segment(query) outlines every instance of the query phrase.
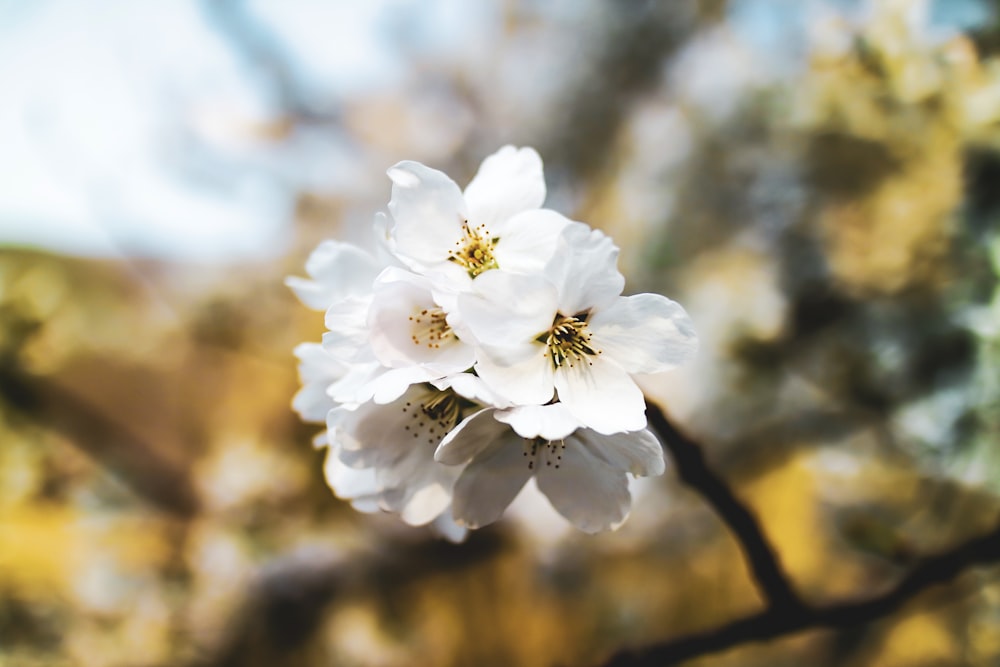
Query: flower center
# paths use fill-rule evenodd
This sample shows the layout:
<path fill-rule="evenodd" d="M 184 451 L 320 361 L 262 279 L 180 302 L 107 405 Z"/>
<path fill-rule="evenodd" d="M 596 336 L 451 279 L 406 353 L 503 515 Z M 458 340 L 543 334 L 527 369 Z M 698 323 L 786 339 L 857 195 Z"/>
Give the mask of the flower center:
<path fill-rule="evenodd" d="M 437 349 L 441 347 L 442 342 L 447 342 L 450 338 L 457 338 L 446 320 L 446 315 L 440 307 L 432 309 L 423 309 L 408 318 L 412 322 L 411 331 L 411 339 L 415 345 L 425 345 L 429 348 Z"/>
<path fill-rule="evenodd" d="M 484 272 L 499 267 L 492 250 L 500 238 L 492 238 L 488 229 L 482 224 L 476 227 L 470 227 L 467 220 L 462 223 L 463 237 L 455 242 L 455 249 L 449 250 L 448 260 L 456 263 L 465 268 L 470 277 L 474 278 Z"/>
<path fill-rule="evenodd" d="M 550 359 L 555 370 L 567 364 L 571 369 L 577 361 L 585 361 L 591 366 L 593 362 L 586 357 L 601 354 L 601 350 L 595 350 L 590 343 L 592 335 L 587 326 L 587 313 L 580 313 L 574 316 L 568 316 L 557 314 L 549 331 L 535 339 L 546 344 L 546 354 Z"/>
<path fill-rule="evenodd" d="M 529 439 L 524 439 L 523 450 L 523 455 L 528 461 L 528 467 L 531 471 L 543 466 L 559 469 L 566 446 L 563 440 L 557 442 L 549 441 L 537 437 Z"/>
<path fill-rule="evenodd" d="M 408 432 L 415 440 L 425 440 L 427 444 L 436 444 L 460 421 L 463 411 L 470 403 L 458 395 L 450 388 L 442 391 L 433 388 L 427 385 L 430 390 L 415 406 L 412 401 L 407 401 L 401 411 L 409 414 L 411 422 L 404 426 L 404 431 Z"/>

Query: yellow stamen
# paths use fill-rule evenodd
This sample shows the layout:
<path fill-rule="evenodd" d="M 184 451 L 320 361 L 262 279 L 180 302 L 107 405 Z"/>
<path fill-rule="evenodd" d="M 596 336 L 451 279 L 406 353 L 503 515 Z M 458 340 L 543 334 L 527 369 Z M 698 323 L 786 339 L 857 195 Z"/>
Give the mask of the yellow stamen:
<path fill-rule="evenodd" d="M 568 316 L 557 314 L 551 328 L 536 339 L 546 345 L 546 356 L 550 357 L 554 370 L 566 365 L 573 367 L 576 362 L 585 361 L 591 366 L 593 362 L 586 357 L 602 354 L 602 350 L 595 350 L 590 343 L 592 335 L 587 326 L 587 313 L 581 313 L 574 316 Z"/>
<path fill-rule="evenodd" d="M 429 348 L 439 349 L 441 344 L 456 336 L 446 320 L 446 315 L 442 309 L 438 308 L 432 309 L 423 309 L 408 318 L 413 324 L 411 330 L 411 339 L 415 345 L 425 345 Z"/>
<path fill-rule="evenodd" d="M 499 268 L 498 264 L 493 254 L 493 249 L 499 240 L 498 238 L 492 238 L 488 229 L 482 224 L 474 228 L 470 227 L 467 220 L 462 222 L 463 237 L 455 243 L 456 248 L 449 251 L 449 260 L 454 262 L 465 268 L 469 275 L 473 278 L 488 270 Z"/>

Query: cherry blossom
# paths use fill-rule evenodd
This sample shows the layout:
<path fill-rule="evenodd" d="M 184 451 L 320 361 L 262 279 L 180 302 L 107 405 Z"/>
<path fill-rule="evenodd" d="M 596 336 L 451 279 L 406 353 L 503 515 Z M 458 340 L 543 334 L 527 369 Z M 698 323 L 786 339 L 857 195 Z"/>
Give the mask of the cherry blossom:
<path fill-rule="evenodd" d="M 546 192 L 540 156 L 532 149 L 506 146 L 485 160 L 464 192 L 444 173 L 413 161 L 400 162 L 387 171 L 393 185 L 389 209 L 392 220 L 387 229 L 390 250 L 413 271 L 431 276 L 446 289 L 463 290 L 476 277 L 495 269 L 524 273 L 540 270 L 551 257 L 559 233 L 570 221 L 554 211 L 541 208 Z"/>
<path fill-rule="evenodd" d="M 387 170 L 392 185 L 387 215 L 378 213 L 373 226 L 376 256 L 348 243 L 325 241 L 310 255 L 305 268 L 309 278 L 289 277 L 286 283 L 306 306 L 325 313 L 322 343 L 303 343 L 295 349 L 302 386 L 292 404 L 304 421 L 327 423 L 315 444 L 328 448 L 324 472 L 332 492 L 363 512 L 388 511 L 412 525 L 429 525 L 449 539 L 462 540 L 466 530 L 496 521 L 529 479 L 574 526 L 588 533 L 614 529 L 626 519 L 631 505 L 629 477 L 659 475 L 664 471 L 663 453 L 655 437 L 645 428 L 644 399 L 634 376 L 671 370 L 694 356 L 698 339 L 683 307 L 656 293 L 622 296 L 625 280 L 617 268 L 618 249 L 607 235 L 542 207 L 546 193 L 540 156 L 532 149 L 506 146 L 487 158 L 463 192 L 446 174 L 416 162 L 404 161 Z"/>
<path fill-rule="evenodd" d="M 605 436 L 589 429 L 579 429 L 561 439 L 524 438 L 491 416 L 492 409 L 486 408 L 469 416 L 442 441 L 434 456 L 440 463 L 465 466 L 454 488 L 453 513 L 456 521 L 470 528 L 477 528 L 497 520 L 531 477 L 556 510 L 582 531 L 592 533 L 615 528 L 627 518 L 631 503 L 627 475 L 643 476 L 663 474 L 664 464 L 662 449 L 655 437 L 647 430 Z"/>
<path fill-rule="evenodd" d="M 459 295 L 457 303 L 466 328 L 471 332 L 479 349 L 475 370 L 497 393 L 516 405 L 543 405 L 557 400 L 583 425 L 605 435 L 644 428 L 644 397 L 631 375 L 669 371 L 693 357 L 698 346 L 692 323 L 680 305 L 660 295 L 648 294 L 620 297 L 624 281 L 615 267 L 618 250 L 604 234 L 577 223 L 567 227 L 562 235 L 559 252 L 543 274 L 525 275 L 496 272 L 478 277 L 469 293 Z"/>

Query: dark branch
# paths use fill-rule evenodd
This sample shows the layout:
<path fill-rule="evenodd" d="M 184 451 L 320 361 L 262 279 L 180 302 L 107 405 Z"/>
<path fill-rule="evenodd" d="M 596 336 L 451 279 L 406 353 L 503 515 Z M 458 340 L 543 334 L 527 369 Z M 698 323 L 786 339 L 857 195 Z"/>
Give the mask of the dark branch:
<path fill-rule="evenodd" d="M 754 579 L 769 608 L 793 613 L 802 607 L 802 603 L 781 567 L 778 557 L 764 535 L 759 523 L 747 507 L 737 499 L 726 482 L 716 475 L 706 463 L 700 447 L 686 436 L 676 429 L 657 406 L 647 402 L 647 416 L 650 426 L 658 433 L 674 460 L 679 477 L 686 484 L 701 494 L 736 537 L 752 571 Z"/>
<path fill-rule="evenodd" d="M 698 446 L 675 428 L 658 408 L 649 404 L 647 412 L 651 426 L 657 431 L 674 457 L 682 479 L 705 497 L 723 520 L 733 531 L 749 561 L 758 585 L 771 603 L 764 610 L 719 627 L 638 649 L 620 651 L 606 663 L 606 667 L 636 667 L 669 665 L 748 643 L 773 639 L 809 629 L 844 629 L 862 626 L 886 616 L 930 586 L 950 581 L 969 567 L 1000 561 L 1000 524 L 985 535 L 971 539 L 939 554 L 921 559 L 908 575 L 891 588 L 869 599 L 815 606 L 802 602 L 790 588 L 774 554 L 749 511 L 735 498 L 727 485 L 706 467 Z"/>
<path fill-rule="evenodd" d="M 183 517 L 190 517 L 198 512 L 197 496 L 185 467 L 174 457 L 140 434 L 134 432 L 80 394 L 50 378 L 33 375 L 18 368 L 15 360 L 0 365 L 0 409 L 8 405 L 21 417 L 29 420 L 44 428 L 59 432 L 96 460 L 139 495 L 161 509 Z"/>

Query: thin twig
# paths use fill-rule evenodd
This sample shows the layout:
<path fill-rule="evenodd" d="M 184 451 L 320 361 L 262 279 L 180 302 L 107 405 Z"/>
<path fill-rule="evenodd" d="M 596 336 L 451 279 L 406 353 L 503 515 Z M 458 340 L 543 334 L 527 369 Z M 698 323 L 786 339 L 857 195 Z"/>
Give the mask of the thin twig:
<path fill-rule="evenodd" d="M 713 629 L 687 635 L 639 649 L 621 650 L 606 663 L 604 667 L 638 667 L 670 665 L 744 644 L 790 635 L 808 629 L 843 629 L 862 626 L 886 616 L 927 588 L 950 581 L 971 566 L 1000 562 L 1000 524 L 984 535 L 971 539 L 941 553 L 921 559 L 913 569 L 893 587 L 868 599 L 842 602 L 818 606 L 802 602 L 791 589 L 774 553 L 748 509 L 737 500 L 727 485 L 706 466 L 698 445 L 677 430 L 657 407 L 649 404 L 647 412 L 651 426 L 657 431 L 673 456 L 682 479 L 704 496 L 735 535 L 751 565 L 755 580 L 770 604 L 763 610 Z"/>
<path fill-rule="evenodd" d="M 781 567 L 779 558 L 767 540 L 757 520 L 751 512 L 734 494 L 727 483 L 722 479 L 707 465 L 700 446 L 678 430 L 657 406 L 647 402 L 647 417 L 652 428 L 657 432 L 672 455 L 681 480 L 702 495 L 736 537 L 751 569 L 759 591 L 769 608 L 793 613 L 802 607 L 803 603 L 793 588 L 788 577 Z"/>

